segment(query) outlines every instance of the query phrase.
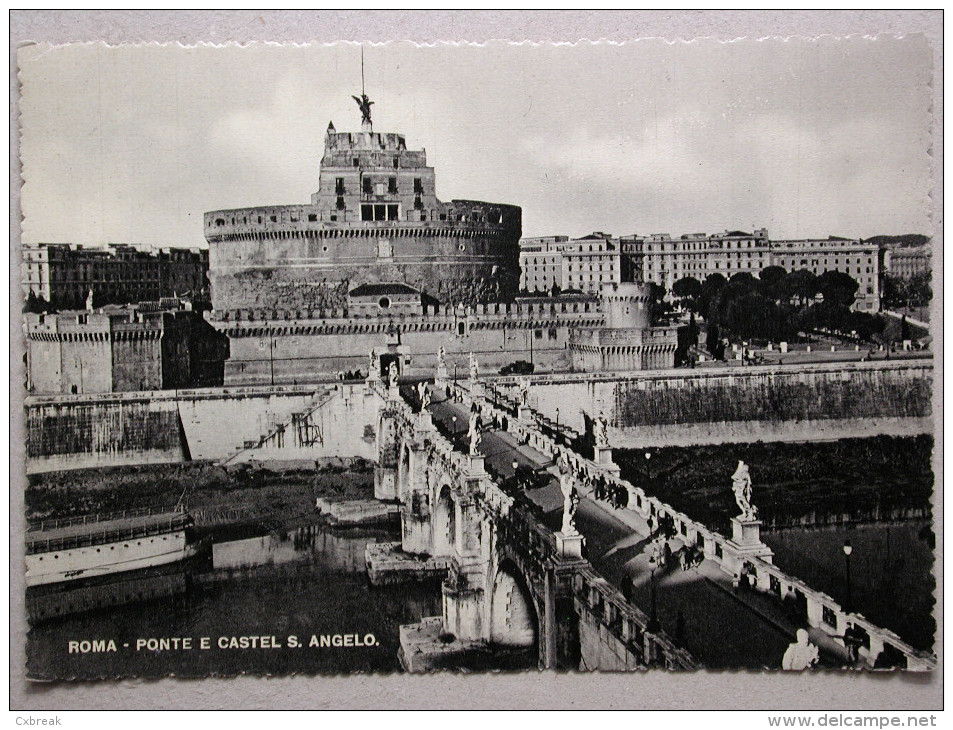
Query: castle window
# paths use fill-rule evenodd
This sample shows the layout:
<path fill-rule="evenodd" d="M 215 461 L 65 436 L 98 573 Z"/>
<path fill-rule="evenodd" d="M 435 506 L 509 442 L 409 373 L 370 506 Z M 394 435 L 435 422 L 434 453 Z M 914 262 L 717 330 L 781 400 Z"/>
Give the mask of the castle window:
<path fill-rule="evenodd" d="M 337 215 L 333 214 L 330 216 L 330 220 L 333 221 L 337 221 Z"/>
<path fill-rule="evenodd" d="M 374 221 L 374 206 L 367 204 L 361 204 L 361 221 Z"/>
<path fill-rule="evenodd" d="M 399 220 L 399 212 L 398 205 L 394 204 L 387 205 L 387 216 L 389 221 L 395 221 Z"/>
<path fill-rule="evenodd" d="M 399 167 L 399 158 L 395 157 L 393 160 L 393 167 L 396 169 L 400 168 Z"/>
<path fill-rule="evenodd" d="M 275 215 L 271 215 L 270 218 L 271 222 L 277 222 L 277 218 Z"/>
<path fill-rule="evenodd" d="M 309 214 L 308 217 L 308 221 L 311 222 L 316 222 L 317 220 L 317 215 L 315 214 Z"/>
<path fill-rule="evenodd" d="M 345 204 L 344 197 L 342 196 L 337 196 L 336 206 L 338 210 L 344 210 L 345 208 Z"/>
<path fill-rule="evenodd" d="M 422 210 L 423 208 L 423 204 L 420 195 L 415 196 L 414 207 L 417 210 Z"/>
<path fill-rule="evenodd" d="M 386 219 L 386 206 L 382 204 L 377 204 L 379 205 L 374 205 L 374 221 L 382 221 Z"/>
<path fill-rule="evenodd" d="M 359 167 L 360 162 L 359 159 L 360 158 L 353 158 L 353 166 L 355 167 Z"/>
<path fill-rule="evenodd" d="M 397 177 L 388 177 L 388 193 L 392 194 L 396 194 L 398 192 L 397 187 Z"/>
<path fill-rule="evenodd" d="M 423 193 L 422 178 L 414 178 L 414 192 L 419 195 Z"/>
<path fill-rule="evenodd" d="M 391 303 L 388 297 L 383 297 L 379 300 L 378 304 L 381 309 L 388 309 Z"/>
<path fill-rule="evenodd" d="M 225 220 L 221 218 L 217 218 L 219 219 L 216 219 L 215 224 L 216 226 L 220 227 L 225 225 Z"/>
<path fill-rule="evenodd" d="M 373 190 L 373 181 L 371 177 L 364 177 L 362 180 L 363 192 L 366 196 L 372 194 Z"/>
<path fill-rule="evenodd" d="M 345 193 L 344 182 L 344 178 L 339 177 L 336 178 L 335 189 L 336 195 L 342 195 Z"/>

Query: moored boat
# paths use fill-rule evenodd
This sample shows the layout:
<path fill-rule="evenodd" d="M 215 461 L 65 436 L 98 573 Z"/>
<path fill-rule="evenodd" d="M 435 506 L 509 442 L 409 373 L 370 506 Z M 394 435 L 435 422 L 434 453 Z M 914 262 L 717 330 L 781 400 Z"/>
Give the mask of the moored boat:
<path fill-rule="evenodd" d="M 31 524 L 26 535 L 26 582 L 28 587 L 107 575 L 173 563 L 187 558 L 195 553 L 193 520 L 188 513 L 181 511 L 159 511 L 148 510 L 108 515 L 95 515 Z"/>

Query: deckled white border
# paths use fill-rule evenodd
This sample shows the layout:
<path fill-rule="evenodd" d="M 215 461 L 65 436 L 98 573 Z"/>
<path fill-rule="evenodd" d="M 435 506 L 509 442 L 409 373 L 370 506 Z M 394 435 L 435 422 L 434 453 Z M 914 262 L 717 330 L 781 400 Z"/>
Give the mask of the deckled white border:
<path fill-rule="evenodd" d="M 802 709 L 927 710 L 942 707 L 941 674 L 864 677 L 835 674 L 793 676 L 758 672 L 598 674 L 461 675 L 445 673 L 432 676 L 384 675 L 323 678 L 260 678 L 103 682 L 28 688 L 23 678 L 25 625 L 22 604 L 22 574 L 13 570 L 11 581 L 10 707 L 35 710 L 90 709 L 470 708 L 627 709 Z M 942 221 L 941 201 L 942 117 L 940 74 L 942 67 L 942 15 L 937 11 L 775 11 L 757 12 L 601 11 L 545 12 L 493 11 L 312 12 L 304 11 L 15 11 L 10 14 L 11 102 L 17 100 L 15 48 L 25 41 L 63 43 L 101 40 L 109 44 L 151 41 L 218 44 L 231 42 L 326 43 L 347 40 L 379 43 L 391 40 L 409 40 L 430 45 L 443 40 L 484 42 L 493 39 L 567 43 L 591 37 L 616 42 L 660 37 L 671 40 L 714 37 L 724 41 L 746 38 L 863 35 L 925 33 L 934 49 L 934 220 Z M 22 495 L 22 465 L 23 415 L 18 402 L 23 393 L 22 353 L 18 317 L 11 317 L 11 495 Z M 15 102 L 11 107 L 11 312 L 19 311 L 19 176 Z M 940 231 L 936 231 L 934 322 L 938 322 L 942 304 Z M 937 331 L 935 402 L 942 403 L 942 335 Z M 22 526 L 13 522 L 11 544 L 22 544 Z M 11 515 L 22 514 L 22 498 L 11 497 Z M 938 615 L 938 655 L 942 666 L 942 617 Z M 941 420 L 937 415 L 937 453 L 942 449 Z M 942 532 L 938 532 L 938 571 L 942 566 Z M 942 526 L 942 503 L 935 504 L 935 522 Z M 937 462 L 937 493 L 942 483 Z"/>

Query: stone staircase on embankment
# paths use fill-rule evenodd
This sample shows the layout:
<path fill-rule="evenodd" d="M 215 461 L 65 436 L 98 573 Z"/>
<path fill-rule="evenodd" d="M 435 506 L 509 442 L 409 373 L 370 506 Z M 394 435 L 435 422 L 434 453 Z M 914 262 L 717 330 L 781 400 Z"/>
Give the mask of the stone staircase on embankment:
<path fill-rule="evenodd" d="M 219 461 L 219 465 L 224 466 L 246 463 L 250 461 L 291 460 L 303 458 L 316 458 L 314 451 L 324 445 L 325 430 L 320 420 L 316 417 L 320 410 L 334 398 L 336 390 L 332 387 L 318 390 L 304 409 L 293 411 L 289 417 L 279 419 L 272 415 L 266 420 L 262 434 L 256 439 L 248 439 L 232 454 Z"/>

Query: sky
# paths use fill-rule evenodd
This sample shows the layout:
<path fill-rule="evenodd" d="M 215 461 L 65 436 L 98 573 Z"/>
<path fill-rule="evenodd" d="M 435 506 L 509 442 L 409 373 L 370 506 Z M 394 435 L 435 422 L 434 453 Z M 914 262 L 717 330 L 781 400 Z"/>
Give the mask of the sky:
<path fill-rule="evenodd" d="M 440 200 L 476 199 L 522 206 L 524 235 L 693 233 L 766 227 L 772 239 L 932 232 L 930 108 L 931 51 L 922 36 L 672 42 L 649 40 L 625 43 L 440 45 L 365 44 L 365 89 L 373 102 L 374 131 L 404 133 L 409 149 L 426 149 Z M 203 246 L 203 212 L 248 206 L 307 203 L 317 187 L 325 130 L 332 119 L 338 131 L 360 131 L 360 114 L 351 96 L 361 92 L 361 49 L 356 43 L 306 46 L 104 46 L 100 44 L 21 48 L 18 55 L 21 86 L 22 234 L 24 242 L 137 243 L 152 246 Z"/>

